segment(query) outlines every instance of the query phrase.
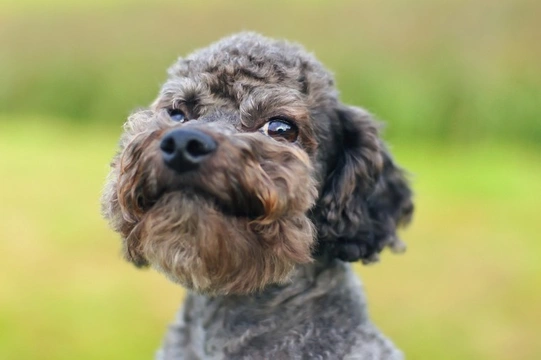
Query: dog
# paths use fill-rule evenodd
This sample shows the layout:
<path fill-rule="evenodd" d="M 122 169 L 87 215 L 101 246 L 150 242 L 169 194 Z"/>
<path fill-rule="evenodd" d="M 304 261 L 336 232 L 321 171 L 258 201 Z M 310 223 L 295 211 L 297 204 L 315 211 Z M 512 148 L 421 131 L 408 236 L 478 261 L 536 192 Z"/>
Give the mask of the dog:
<path fill-rule="evenodd" d="M 254 33 L 241 33 L 224 39 L 177 61 L 168 71 L 169 76 L 152 105 L 131 115 L 125 124 L 118 154 L 114 157 L 102 200 L 104 216 L 122 238 L 124 258 L 139 267 L 151 266 L 190 291 L 157 354 L 158 359 L 401 359 L 403 354 L 369 320 L 361 284 L 351 268 L 351 262 L 375 263 L 384 247 L 400 253 L 405 247 L 396 234 L 397 228 L 408 223 L 413 212 L 412 193 L 404 171 L 395 164 L 380 136 L 380 126 L 366 110 L 341 104 L 331 74 L 310 54 L 299 45 L 270 39 Z"/>

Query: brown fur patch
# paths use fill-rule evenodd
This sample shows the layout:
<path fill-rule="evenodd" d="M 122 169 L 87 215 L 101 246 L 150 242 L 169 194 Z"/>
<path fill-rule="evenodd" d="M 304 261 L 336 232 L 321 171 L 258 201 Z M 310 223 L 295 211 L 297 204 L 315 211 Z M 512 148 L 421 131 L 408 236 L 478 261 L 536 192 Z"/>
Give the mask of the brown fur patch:
<path fill-rule="evenodd" d="M 243 133 L 224 135 L 216 129 L 194 124 L 185 126 L 203 131 L 214 137 L 219 144 L 218 151 L 195 172 L 181 176 L 166 167 L 160 157 L 159 142 L 165 131 L 178 126 L 166 118 L 164 113 L 155 114 L 147 111 L 134 114 L 129 120 L 121 142 L 123 149 L 113 162 L 110 184 L 104 194 L 105 211 L 114 228 L 124 236 L 126 258 L 140 265 L 151 264 L 175 281 L 201 292 L 212 293 L 245 293 L 262 289 L 266 284 L 286 281 L 295 264 L 310 262 L 315 233 L 306 213 L 314 204 L 317 194 L 309 158 L 301 149 L 270 139 L 259 133 Z"/>

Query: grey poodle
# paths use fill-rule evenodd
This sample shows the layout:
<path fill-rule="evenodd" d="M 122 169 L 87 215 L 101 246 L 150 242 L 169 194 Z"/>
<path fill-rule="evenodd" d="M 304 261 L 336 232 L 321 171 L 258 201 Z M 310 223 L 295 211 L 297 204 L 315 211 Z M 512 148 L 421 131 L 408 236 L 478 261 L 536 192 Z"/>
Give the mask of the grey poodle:
<path fill-rule="evenodd" d="M 410 220 L 413 210 L 410 190 L 402 170 L 396 166 L 379 136 L 378 125 L 365 110 L 341 104 L 332 75 L 312 56 L 297 45 L 269 39 L 253 33 L 243 33 L 222 40 L 175 63 L 169 70 L 169 77 L 150 109 L 136 112 L 127 121 L 103 196 L 103 210 L 113 229 L 122 235 L 124 258 L 138 266 L 151 266 L 190 290 L 183 307 L 170 327 L 158 355 L 158 359 L 401 359 L 402 355 L 369 320 L 360 282 L 352 270 L 351 261 L 374 262 L 385 246 L 399 252 L 405 248 L 396 235 L 396 229 Z"/>

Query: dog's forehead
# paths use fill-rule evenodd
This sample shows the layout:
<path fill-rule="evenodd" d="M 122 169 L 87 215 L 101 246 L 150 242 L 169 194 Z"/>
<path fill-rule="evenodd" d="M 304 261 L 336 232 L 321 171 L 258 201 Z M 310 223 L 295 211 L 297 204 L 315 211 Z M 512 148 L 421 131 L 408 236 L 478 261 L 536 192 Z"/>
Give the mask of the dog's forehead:
<path fill-rule="evenodd" d="M 271 40 L 256 34 L 249 33 L 236 35 L 222 40 L 203 49 L 198 50 L 185 58 L 179 59 L 169 70 L 169 78 L 162 88 L 158 101 L 163 107 L 176 101 L 189 102 L 197 102 L 199 106 L 212 105 L 239 109 L 242 103 L 249 98 L 265 97 L 267 94 L 261 89 L 275 90 L 279 88 L 284 92 L 297 91 L 307 103 L 321 102 L 322 98 L 336 98 L 333 79 L 329 72 L 311 55 L 300 46 L 283 41 Z"/>

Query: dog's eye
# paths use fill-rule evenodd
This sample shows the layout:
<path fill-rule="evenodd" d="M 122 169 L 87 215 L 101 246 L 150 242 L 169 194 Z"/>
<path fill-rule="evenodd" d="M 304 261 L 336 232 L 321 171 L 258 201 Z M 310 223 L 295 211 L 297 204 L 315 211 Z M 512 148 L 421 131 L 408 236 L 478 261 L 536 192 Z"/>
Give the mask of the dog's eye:
<path fill-rule="evenodd" d="M 169 109 L 168 112 L 172 120 L 177 122 L 181 122 L 181 123 L 185 122 L 186 118 L 184 113 L 180 110 L 176 109 Z"/>
<path fill-rule="evenodd" d="M 286 120 L 279 118 L 273 118 L 268 121 L 264 126 L 259 129 L 264 134 L 273 138 L 282 138 L 290 142 L 296 141 L 298 136 L 299 132 L 298 128 L 292 123 Z"/>

